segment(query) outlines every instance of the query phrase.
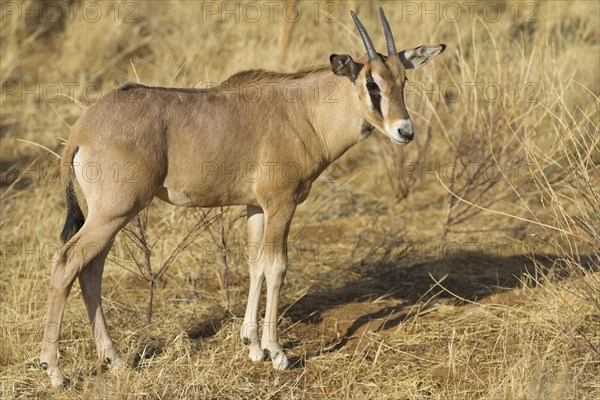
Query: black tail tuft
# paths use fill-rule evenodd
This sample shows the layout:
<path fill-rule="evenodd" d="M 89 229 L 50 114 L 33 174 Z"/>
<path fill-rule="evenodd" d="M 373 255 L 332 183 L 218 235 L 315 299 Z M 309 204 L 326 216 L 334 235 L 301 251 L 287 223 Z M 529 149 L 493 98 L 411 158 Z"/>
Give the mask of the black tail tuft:
<path fill-rule="evenodd" d="M 60 237 L 64 244 L 65 243 L 78 232 L 85 222 L 85 218 L 78 203 L 75 191 L 71 180 L 69 180 L 66 189 L 67 217 Z"/>

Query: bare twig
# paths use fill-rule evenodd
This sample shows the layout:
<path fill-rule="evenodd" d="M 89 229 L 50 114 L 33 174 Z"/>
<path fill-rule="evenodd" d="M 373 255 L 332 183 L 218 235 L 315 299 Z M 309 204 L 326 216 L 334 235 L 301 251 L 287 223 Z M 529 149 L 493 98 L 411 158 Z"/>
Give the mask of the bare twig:
<path fill-rule="evenodd" d="M 126 236 L 133 246 L 138 248 L 142 254 L 142 259 L 140 261 L 127 242 L 126 244 L 129 254 L 138 268 L 142 277 L 147 281 L 148 289 L 148 298 L 146 314 L 146 321 L 148 325 L 152 322 L 153 310 L 154 291 L 157 283 L 165 274 L 180 253 L 192 244 L 198 237 L 200 231 L 210 226 L 218 216 L 208 218 L 210 212 L 202 213 L 192 226 L 178 243 L 174 250 L 166 258 L 164 262 L 161 262 L 157 270 L 152 267 L 152 251 L 158 239 L 150 244 L 148 233 L 148 208 L 146 208 L 132 220 L 130 224 L 124 228 Z M 167 228 L 163 228 L 156 237 L 160 237 L 166 234 Z M 161 249 L 161 260 L 163 254 Z"/>

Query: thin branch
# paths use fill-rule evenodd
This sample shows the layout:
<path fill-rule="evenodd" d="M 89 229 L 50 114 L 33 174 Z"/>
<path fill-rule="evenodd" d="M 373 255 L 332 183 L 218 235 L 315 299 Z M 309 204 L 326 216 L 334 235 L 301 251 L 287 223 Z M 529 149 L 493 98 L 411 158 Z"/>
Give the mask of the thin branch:
<path fill-rule="evenodd" d="M 45 150 L 52 154 L 59 159 L 61 159 L 61 156 L 56 153 L 48 148 L 38 143 L 23 139 L 15 139 L 19 142 L 22 142 L 30 144 L 36 146 Z"/>
<path fill-rule="evenodd" d="M 571 236 L 576 236 L 576 235 L 563 229 L 559 228 L 546 224 L 517 216 L 488 208 L 480 206 L 470 202 L 464 198 L 460 197 L 450 190 L 442 181 L 436 170 L 436 176 L 438 180 L 445 190 L 458 200 L 463 202 L 473 207 L 496 214 L 508 217 L 522 221 L 537 225 L 558 231 Z"/>

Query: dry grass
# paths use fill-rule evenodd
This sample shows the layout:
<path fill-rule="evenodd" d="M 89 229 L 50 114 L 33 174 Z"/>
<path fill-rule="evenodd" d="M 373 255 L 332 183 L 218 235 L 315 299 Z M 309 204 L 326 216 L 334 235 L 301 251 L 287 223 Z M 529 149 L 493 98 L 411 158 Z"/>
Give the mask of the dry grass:
<path fill-rule="evenodd" d="M 254 24 L 243 20 L 250 1 L 239 4 L 239 20 L 207 14 L 207 4 L 223 7 L 222 3 L 183 2 L 117 3 L 118 23 L 110 3 L 100 3 L 105 17 L 94 23 L 82 19 L 81 6 L 74 7 L 73 16 L 55 20 L 31 13 L 22 21 L 22 10 L 37 2 L 4 3 L 0 35 L 2 99 L 0 119 L 2 281 L 0 285 L 0 395 L 4 398 L 192 398 L 589 399 L 600 398 L 600 216 L 599 53 L 600 31 L 598 2 L 497 2 L 505 14 L 497 21 L 486 20 L 480 5 L 471 23 L 465 10 L 456 25 L 445 2 L 439 4 L 440 23 L 417 7 L 417 15 L 407 15 L 403 3 L 384 3 L 400 47 L 446 42 L 447 52 L 421 70 L 408 72 L 412 88 L 406 100 L 422 144 L 397 150 L 377 134 L 350 151 L 315 185 L 308 202 L 300 207 L 291 230 L 291 264 L 282 301 L 281 329 L 284 345 L 298 366 L 282 374 L 271 370 L 270 363 L 251 364 L 238 335 L 249 281 L 243 257 L 244 227 L 240 219 L 227 229 L 228 272 L 225 280 L 220 251 L 207 231 L 179 255 L 155 290 L 153 323 L 146 325 L 147 284 L 126 250 L 126 236 L 119 234 L 104 276 L 103 299 L 111 333 L 130 368 L 114 376 L 95 363 L 96 353 L 78 287 L 71 292 L 62 333 L 61 364 L 75 385 L 60 391 L 52 390 L 37 361 L 42 333 L 50 261 L 63 220 L 64 202 L 56 175 L 56 158 L 44 149 L 19 140 L 32 141 L 60 154 L 62 139 L 96 94 L 125 81 L 176 86 L 196 86 L 220 81 L 240 69 L 261 68 L 287 71 L 327 62 L 330 52 L 359 54 L 362 50 L 344 2 L 322 2 L 315 22 L 315 2 L 299 2 L 303 15 L 292 28 L 284 24 L 279 6 L 270 22 L 267 8 Z M 152 255 L 156 265 L 175 248 L 193 223 L 184 211 L 157 201 L 149 209 L 149 232 L 163 241 Z M 384 48 L 374 5 L 352 2 L 380 48 Z M 337 22 L 323 23 L 330 6 L 340 7 Z M 436 171 L 446 187 L 462 199 L 488 209 L 484 211 L 455 198 L 436 178 Z M 482 89 L 491 83 L 502 89 L 498 98 Z M 487 172 L 465 173 L 468 165 L 488 167 Z M 56 88 L 69 95 L 53 102 Z M 466 82 L 479 84 L 470 97 Z M 228 219 L 235 220 L 240 210 L 231 208 Z M 538 21 L 524 21 L 531 10 Z M 136 24 L 124 19 L 133 10 Z M 289 30 L 289 41 L 279 35 Z"/>

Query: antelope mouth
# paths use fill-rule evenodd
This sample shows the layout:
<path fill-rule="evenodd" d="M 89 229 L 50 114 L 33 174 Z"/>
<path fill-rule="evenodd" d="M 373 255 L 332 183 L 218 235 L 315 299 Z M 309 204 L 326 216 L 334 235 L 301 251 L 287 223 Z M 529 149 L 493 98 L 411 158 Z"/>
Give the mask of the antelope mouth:
<path fill-rule="evenodd" d="M 405 145 L 411 142 L 411 140 L 402 137 L 398 138 L 390 137 L 390 141 L 395 144 L 400 146 Z"/>

